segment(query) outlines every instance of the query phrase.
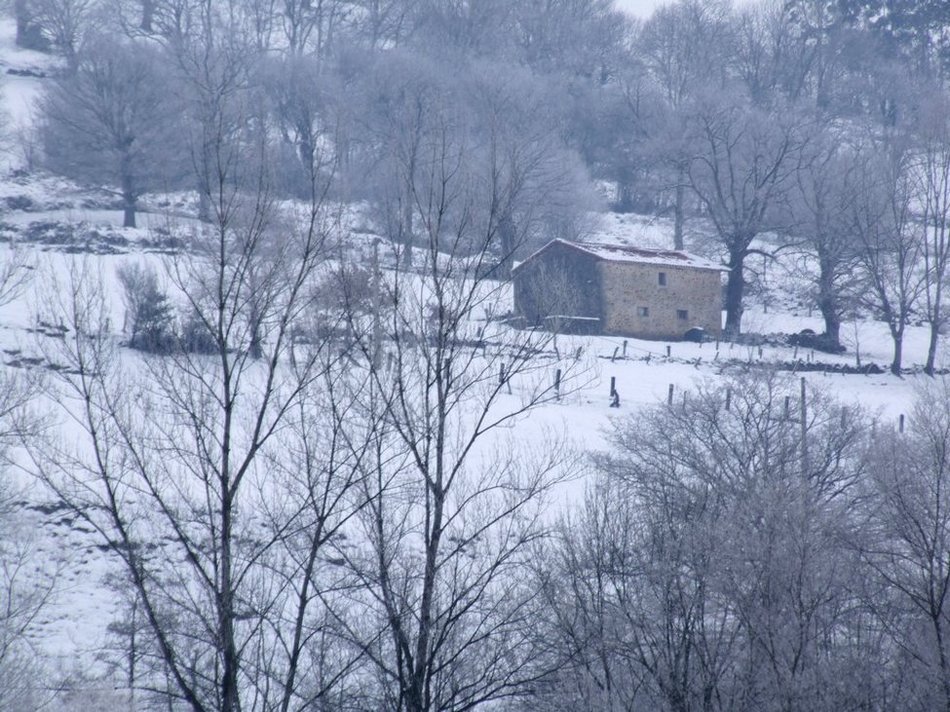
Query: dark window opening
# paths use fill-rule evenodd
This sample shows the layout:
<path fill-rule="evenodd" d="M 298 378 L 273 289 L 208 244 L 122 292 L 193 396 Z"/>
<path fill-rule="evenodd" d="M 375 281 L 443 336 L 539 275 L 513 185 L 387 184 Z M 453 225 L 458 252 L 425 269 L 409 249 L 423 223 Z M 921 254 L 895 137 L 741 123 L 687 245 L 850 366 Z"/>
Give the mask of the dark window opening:
<path fill-rule="evenodd" d="M 678 309 L 677 312 L 677 318 L 680 320 L 687 320 L 688 318 L 688 311 L 684 309 Z"/>
<path fill-rule="evenodd" d="M 637 315 L 641 317 L 645 317 L 649 316 L 649 311 L 648 307 L 637 307 Z"/>
<path fill-rule="evenodd" d="M 659 286 L 667 286 L 667 276 L 665 272 L 658 272 L 658 282 Z"/>

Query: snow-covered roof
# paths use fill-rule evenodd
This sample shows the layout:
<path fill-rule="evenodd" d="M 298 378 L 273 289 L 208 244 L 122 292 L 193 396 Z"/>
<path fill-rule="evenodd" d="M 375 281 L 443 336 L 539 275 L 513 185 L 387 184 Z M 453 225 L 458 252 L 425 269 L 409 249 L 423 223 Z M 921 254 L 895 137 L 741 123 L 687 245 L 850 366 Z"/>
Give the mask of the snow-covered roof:
<path fill-rule="evenodd" d="M 685 267 L 706 270 L 725 271 L 725 267 L 712 261 L 682 250 L 669 250 L 637 247 L 633 246 L 607 243 L 574 242 L 558 238 L 548 243 L 520 263 L 516 268 L 526 263 L 555 244 L 561 244 L 589 254 L 598 259 L 609 261 L 659 265 L 671 267 Z"/>

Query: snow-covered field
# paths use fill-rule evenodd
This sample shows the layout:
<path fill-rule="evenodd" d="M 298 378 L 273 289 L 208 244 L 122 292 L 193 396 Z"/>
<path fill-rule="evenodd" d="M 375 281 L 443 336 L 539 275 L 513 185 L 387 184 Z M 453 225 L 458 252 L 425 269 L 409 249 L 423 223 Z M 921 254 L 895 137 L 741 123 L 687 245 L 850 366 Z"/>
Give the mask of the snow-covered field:
<path fill-rule="evenodd" d="M 700 379 L 715 379 L 751 366 L 797 360 L 854 365 L 856 345 L 863 365 L 874 363 L 886 368 L 892 347 L 885 324 L 864 319 L 842 327 L 848 353 L 835 356 L 768 344 L 762 347 L 720 344 L 667 343 L 607 337 L 573 337 L 560 339 L 559 352 L 566 358 L 580 350 L 586 374 L 576 389 L 532 411 L 512 428 L 510 436 L 530 442 L 543 432 L 560 432 L 582 449 L 601 448 L 611 419 L 666 400 L 670 384 L 678 400 Z M 17 240 L 33 267 L 34 280 L 19 298 L 0 308 L 0 369 L 45 368 L 43 343 L 61 336 L 38 327 L 51 273 L 63 280 L 71 266 L 84 262 L 100 272 L 113 298 L 113 322 L 119 329 L 123 317 L 114 270 L 125 261 L 142 259 L 161 260 L 150 249 L 157 230 L 168 225 L 165 212 L 144 213 L 138 230 L 121 230 L 121 211 L 110 208 L 109 193 L 84 191 L 65 181 L 48 176 L 13 174 L 23 163 L 22 152 L 10 149 L 0 163 L 0 206 L 5 205 L 0 221 L 7 226 L 0 233 L 15 235 L 40 222 L 83 223 L 83 230 L 121 236 L 126 240 L 110 252 L 72 254 L 69 245 Z M 92 532 L 55 504 L 41 487 L 20 473 L 18 507 L 22 530 L 30 532 L 27 543 L 48 568 L 59 572 L 55 598 L 30 633 L 39 647 L 64 670 L 92 668 L 117 609 L 116 597 L 103 580 L 112 568 L 112 557 Z M 829 392 L 848 402 L 857 402 L 890 423 L 908 411 L 918 382 L 924 376 L 850 375 L 804 372 L 808 387 Z M 0 19 L 0 70 L 17 69 L 0 81 L 0 100 L 16 131 L 30 127 L 33 100 L 40 95 L 43 79 L 39 76 L 55 69 L 45 56 L 13 49 L 13 21 Z M 821 331 L 821 319 L 789 295 L 795 264 L 773 268 L 762 280 L 765 289 L 752 295 L 743 322 L 745 332 L 792 333 L 805 328 Z M 671 247 L 670 221 L 629 215 L 606 215 L 594 222 L 590 239 L 660 247 Z M 928 334 L 923 327 L 909 326 L 905 342 L 905 367 L 923 364 Z M 580 501 L 585 482 L 577 479 L 560 487 L 557 508 L 566 509 Z M 622 407 L 609 408 L 610 379 L 615 379 Z M 558 366 L 556 357 L 550 357 L 550 378 Z M 165 201 L 173 210 L 185 205 L 182 201 Z M 11 254 L 6 246 L 0 248 L 0 261 Z M 502 397 L 518 399 L 517 381 L 512 395 Z M 946 354 L 942 366 L 950 365 Z"/>
<path fill-rule="evenodd" d="M 603 448 L 605 432 L 612 418 L 625 416 L 645 406 L 666 402 L 670 384 L 678 401 L 700 379 L 713 379 L 753 366 L 799 360 L 854 364 L 854 324 L 844 330 L 849 352 L 839 356 L 799 351 L 787 346 L 751 346 L 727 344 L 670 343 L 608 337 L 559 337 L 559 353 L 569 362 L 580 349 L 583 371 L 578 387 L 561 398 L 534 409 L 506 434 L 516 440 L 532 443 L 548 432 L 570 439 L 579 450 Z M 39 558 L 61 570 L 55 598 L 33 630 L 34 641 L 65 669 L 81 660 L 82 668 L 95 671 L 95 651 L 101 649 L 118 611 L 114 592 L 105 585 L 105 578 L 113 568 L 113 558 L 94 533 L 57 506 L 47 493 L 22 474 L 18 479 L 22 487 L 21 514 Z M 0 345 L 5 369 L 43 358 L 44 344 L 60 337 L 54 332 L 35 328 L 42 315 L 46 280 L 39 275 L 54 274 L 64 284 L 69 270 L 80 265 L 97 270 L 112 295 L 113 322 L 119 330 L 123 313 L 114 270 L 128 260 L 162 259 L 137 247 L 134 241 L 119 255 L 71 255 L 59 249 L 26 244 L 18 249 L 34 251 L 37 280 L 17 301 L 0 308 Z M 924 376 L 850 375 L 809 372 L 804 374 L 809 388 L 831 392 L 846 402 L 857 402 L 890 423 L 909 410 L 916 382 Z M 818 318 L 803 312 L 765 312 L 762 305 L 750 304 L 745 325 L 752 331 L 790 333 L 806 328 L 821 329 Z M 887 365 L 891 345 L 885 324 L 862 320 L 855 326 L 864 364 Z M 924 328 L 910 327 L 907 340 L 907 366 L 924 362 L 927 337 Z M 558 512 L 581 502 L 585 483 L 583 478 L 562 484 L 556 494 Z M 610 379 L 615 379 L 621 402 L 620 410 L 609 407 Z M 110 225 L 115 214 L 86 215 L 89 224 Z M 521 384 L 515 379 L 512 395 L 501 397 L 517 403 Z M 560 364 L 552 353 L 547 368 L 551 379 Z M 43 360 L 32 368 L 42 369 L 50 364 Z"/>

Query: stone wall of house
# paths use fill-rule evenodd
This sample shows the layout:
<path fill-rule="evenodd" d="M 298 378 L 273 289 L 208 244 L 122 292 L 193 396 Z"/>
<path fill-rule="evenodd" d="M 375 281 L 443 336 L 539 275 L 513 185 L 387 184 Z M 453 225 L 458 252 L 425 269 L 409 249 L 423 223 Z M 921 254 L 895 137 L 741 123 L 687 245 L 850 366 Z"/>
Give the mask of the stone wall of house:
<path fill-rule="evenodd" d="M 693 327 L 702 327 L 710 336 L 718 337 L 721 332 L 721 277 L 719 271 L 698 269 L 682 266 L 603 261 L 600 265 L 605 317 L 604 333 L 656 339 L 681 339 L 686 331 Z"/>

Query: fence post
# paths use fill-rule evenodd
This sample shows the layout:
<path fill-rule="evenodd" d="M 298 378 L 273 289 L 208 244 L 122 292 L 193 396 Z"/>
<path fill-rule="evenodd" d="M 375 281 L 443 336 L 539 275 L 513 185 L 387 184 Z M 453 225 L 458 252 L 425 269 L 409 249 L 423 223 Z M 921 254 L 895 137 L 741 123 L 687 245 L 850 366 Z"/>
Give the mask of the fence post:
<path fill-rule="evenodd" d="M 672 406 L 673 402 L 674 390 L 674 386 L 673 384 L 669 384 L 668 391 L 668 406 Z"/>
<path fill-rule="evenodd" d="M 555 374 L 555 381 L 554 385 L 555 389 L 555 395 L 557 400 L 560 400 L 560 389 L 562 370 L 558 368 Z"/>
<path fill-rule="evenodd" d="M 725 409 L 727 412 L 730 411 L 731 403 L 731 388 L 727 388 L 725 405 Z"/>
<path fill-rule="evenodd" d="M 627 354 L 628 340 L 624 339 L 622 343 L 622 354 L 623 358 L 626 358 Z"/>
<path fill-rule="evenodd" d="M 899 431 L 900 433 L 904 433 L 905 420 L 905 416 L 902 412 L 899 417 Z"/>
<path fill-rule="evenodd" d="M 807 442 L 807 418 L 806 381 L 805 377 L 801 377 L 800 382 L 800 387 L 801 409 L 800 407 L 801 425 L 800 429 L 801 441 L 802 463 L 803 474 L 807 476 L 810 469 Z"/>
<path fill-rule="evenodd" d="M 671 355 L 671 347 L 670 345 L 666 345 L 666 355 L 668 359 Z"/>
<path fill-rule="evenodd" d="M 379 238 L 373 240 L 373 248 L 371 265 L 373 276 L 373 336 L 371 362 L 374 369 L 379 370 L 381 362 L 382 333 L 381 318 L 381 273 L 379 263 Z"/>

